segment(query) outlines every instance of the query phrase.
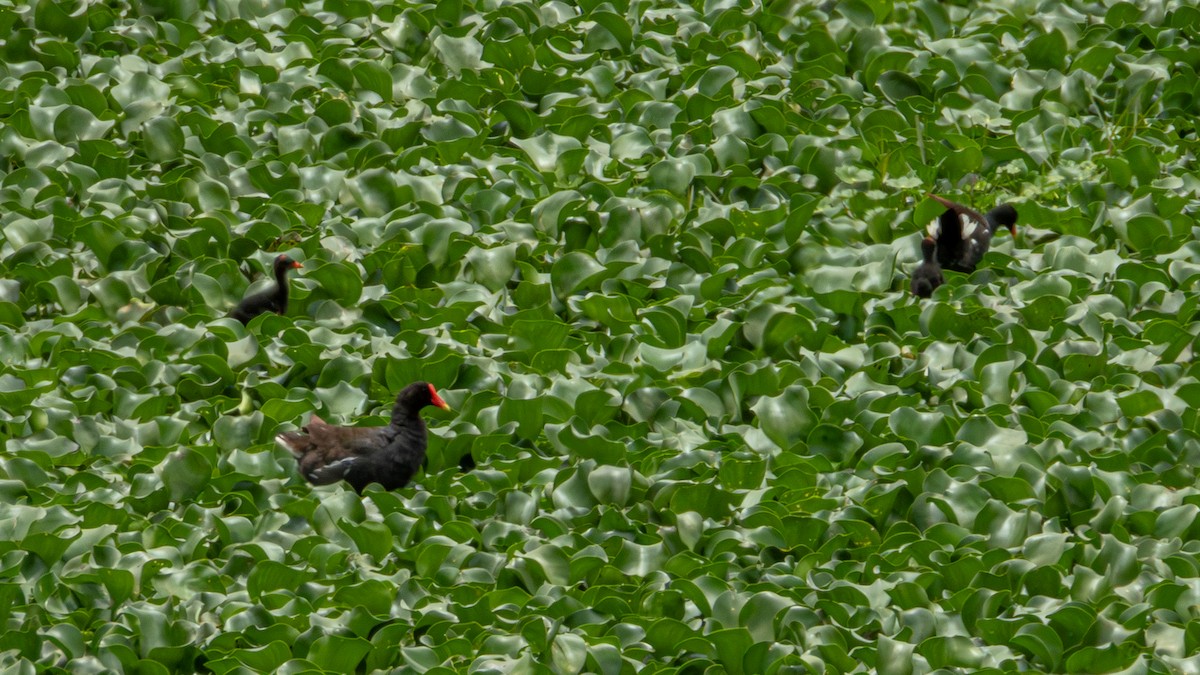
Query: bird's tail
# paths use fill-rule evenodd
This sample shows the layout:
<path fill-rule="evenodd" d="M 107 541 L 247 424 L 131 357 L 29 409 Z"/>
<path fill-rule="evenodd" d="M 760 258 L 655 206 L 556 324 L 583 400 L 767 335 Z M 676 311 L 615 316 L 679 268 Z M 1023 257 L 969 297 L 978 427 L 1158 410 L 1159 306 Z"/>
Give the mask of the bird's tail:
<path fill-rule="evenodd" d="M 288 451 L 297 458 L 301 458 L 311 450 L 310 428 L 314 426 L 329 426 L 326 422 L 315 413 L 312 413 L 308 424 L 297 431 L 283 432 L 276 435 L 275 440 L 280 447 Z"/>
<path fill-rule="evenodd" d="M 301 458 L 306 454 L 307 448 L 307 435 L 301 432 L 285 432 L 276 435 L 275 439 L 277 444 L 282 448 L 288 451 L 296 457 Z"/>

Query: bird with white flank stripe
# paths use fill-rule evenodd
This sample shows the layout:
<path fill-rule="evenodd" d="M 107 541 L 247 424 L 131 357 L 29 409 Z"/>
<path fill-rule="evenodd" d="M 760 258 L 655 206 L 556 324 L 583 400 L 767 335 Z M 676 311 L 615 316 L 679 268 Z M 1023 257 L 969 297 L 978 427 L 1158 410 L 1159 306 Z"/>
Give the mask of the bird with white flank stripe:
<path fill-rule="evenodd" d="M 936 195 L 928 195 L 947 209 L 927 226 L 927 235 L 936 242 L 936 259 L 941 268 L 971 274 L 989 248 L 991 239 L 997 230 L 1004 226 L 1015 238 L 1017 213 L 1013 205 L 1007 203 L 999 205 L 983 216 L 974 210 Z"/>

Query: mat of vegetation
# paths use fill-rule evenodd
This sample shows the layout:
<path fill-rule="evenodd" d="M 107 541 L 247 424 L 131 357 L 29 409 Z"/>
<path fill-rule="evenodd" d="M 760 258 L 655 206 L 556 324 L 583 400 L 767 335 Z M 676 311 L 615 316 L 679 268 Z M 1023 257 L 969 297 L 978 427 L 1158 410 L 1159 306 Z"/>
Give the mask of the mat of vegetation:
<path fill-rule="evenodd" d="M 0 666 L 13 673 L 189 672 L 700 673 L 1007 671 L 1200 672 L 1200 515 L 1197 365 L 1200 180 L 1193 172 L 1200 87 L 1200 11 L 1186 0 L 944 3 L 935 0 L 514 2 L 0 1 Z M 430 463 L 414 484 L 396 492 L 308 486 L 272 437 L 317 413 L 333 421 L 384 422 L 396 390 L 418 378 L 433 382 L 454 410 L 430 412 Z M 1019 237 L 1002 233 L 981 267 L 919 302 L 906 291 L 923 226 L 940 211 L 929 190 L 984 209 L 1008 199 L 1020 209 Z M 242 325 L 223 316 L 281 252 L 302 261 L 288 313 Z"/>

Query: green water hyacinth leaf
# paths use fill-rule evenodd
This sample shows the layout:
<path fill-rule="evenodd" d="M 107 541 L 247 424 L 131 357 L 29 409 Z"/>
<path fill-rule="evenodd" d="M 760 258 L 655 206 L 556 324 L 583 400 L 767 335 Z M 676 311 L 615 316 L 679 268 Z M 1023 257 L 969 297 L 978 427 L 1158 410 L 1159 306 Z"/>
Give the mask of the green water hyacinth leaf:
<path fill-rule="evenodd" d="M 1068 52 L 1066 38 L 1059 30 L 1054 30 L 1031 39 L 1026 46 L 1024 51 L 1031 67 L 1041 69 L 1052 69 L 1063 70 L 1065 59 Z"/>
<path fill-rule="evenodd" d="M 262 423 L 262 417 L 259 413 L 246 417 L 226 415 L 217 420 L 212 429 L 213 440 L 221 447 L 228 450 L 248 447 L 252 445 L 258 433 Z"/>
<path fill-rule="evenodd" d="M 622 506 L 628 503 L 633 485 L 634 477 L 631 470 L 615 467 L 599 466 L 588 475 L 588 485 L 598 503 Z"/>
<path fill-rule="evenodd" d="M 451 116 L 435 120 L 421 132 L 430 142 L 434 143 L 443 159 L 449 161 L 457 159 L 472 146 L 477 133 L 472 127 L 455 117 Z"/>
<path fill-rule="evenodd" d="M 33 13 L 34 24 L 38 29 L 73 40 L 79 39 L 87 29 L 88 25 L 89 7 L 86 3 L 76 3 L 72 2 L 62 3 L 44 1 L 37 3 Z"/>
<path fill-rule="evenodd" d="M 349 306 L 353 306 L 361 296 L 363 288 L 361 273 L 348 263 L 335 263 L 331 262 L 316 267 L 311 271 L 306 271 L 305 276 L 313 278 L 320 284 L 322 290 L 332 299 Z"/>
<path fill-rule="evenodd" d="M 1098 669 L 1120 670 L 1130 667 L 1138 658 L 1138 652 L 1135 646 L 1125 643 L 1118 645 L 1111 645 L 1105 648 L 1091 647 L 1086 647 L 1071 655 L 1067 660 L 1067 666 L 1071 668 L 1089 669 L 1093 668 Z"/>
<path fill-rule="evenodd" d="M 952 432 L 943 414 L 935 412 L 922 413 L 908 407 L 901 407 L 892 412 L 888 420 L 889 427 L 897 436 L 925 445 L 943 445 L 952 439 Z"/>
<path fill-rule="evenodd" d="M 651 185 L 668 191 L 678 196 L 684 196 L 696 173 L 696 167 L 690 162 L 680 159 L 671 159 L 662 161 L 650 169 L 648 176 Z"/>
<path fill-rule="evenodd" d="M 146 140 L 146 154 L 152 160 L 158 162 L 165 162 L 179 158 L 183 150 L 185 139 L 181 127 L 174 119 L 160 117 L 149 121 L 143 128 L 143 133 Z"/>
<path fill-rule="evenodd" d="M 299 13 L 281 3 L 115 3 L 36 2 L 0 17 L 0 541 L 0 663 L 18 672 L 855 672 L 1172 672 L 1193 670 L 1200 642 L 1193 606 L 1197 426 L 1195 194 L 1195 9 L 1187 3 L 1045 3 L 1037 9 L 989 0 L 964 8 L 928 0 L 678 6 L 549 3 L 392 5 L 356 1 Z M 414 381 L 431 382 L 453 410 L 426 408 L 427 457 L 408 485 L 392 490 L 309 484 L 274 436 L 320 418 L 361 427 L 386 423 L 396 393 Z M 930 300 L 908 292 L 925 227 L 943 211 L 926 193 L 949 196 L 981 212 L 1008 201 L 1019 211 L 1017 238 L 1001 232 L 972 274 L 951 271 Z M 282 252 L 300 260 L 284 316 L 266 312 L 245 327 L 223 316 L 246 292 L 272 288 L 271 261 Z"/>
<path fill-rule="evenodd" d="M 361 638 L 332 635 L 323 635 L 316 640 L 310 648 L 307 658 L 320 668 L 327 671 L 347 672 L 356 668 L 358 664 L 370 650 L 370 643 Z"/>
<path fill-rule="evenodd" d="M 881 74 L 878 82 L 878 86 L 882 94 L 894 103 L 913 98 L 925 98 L 927 94 L 919 82 L 908 74 L 894 70 L 890 70 Z"/>
<path fill-rule="evenodd" d="M 162 470 L 162 479 L 173 502 L 180 502 L 196 497 L 211 478 L 213 469 L 211 462 L 200 452 L 190 449 L 181 449 L 167 458 L 167 461 Z"/>
<path fill-rule="evenodd" d="M 208 661 L 207 664 L 214 672 L 221 673 L 235 672 L 238 668 L 247 667 L 263 671 L 275 671 L 291 657 L 291 650 L 284 642 L 277 640 L 259 647 L 236 649 L 229 650 L 222 659 Z"/>
<path fill-rule="evenodd" d="M 518 252 L 518 246 L 513 244 L 487 249 L 475 248 L 468 252 L 466 259 L 476 281 L 493 291 L 498 291 L 508 285 L 511 280 L 516 269 L 515 263 Z"/>
<path fill-rule="evenodd" d="M 1050 627 L 1035 623 L 1027 623 L 1019 628 L 1011 638 L 1011 643 L 1018 649 L 1029 653 L 1046 668 L 1056 668 L 1062 654 L 1062 641 Z"/>
<path fill-rule="evenodd" d="M 809 399 L 808 390 L 800 387 L 790 387 L 778 396 L 761 398 L 754 404 L 753 409 L 765 434 L 781 449 L 789 449 L 797 442 L 804 439 L 815 424 L 815 417 L 808 408 Z"/>
<path fill-rule="evenodd" d="M 582 252 L 573 252 L 556 261 L 551 272 L 551 281 L 556 295 L 561 298 L 568 296 L 580 290 L 593 286 L 602 276 L 606 275 L 606 269 L 592 257 Z"/>
<path fill-rule="evenodd" d="M 581 149 L 582 145 L 577 139 L 548 133 L 544 133 L 528 139 L 513 139 L 513 144 L 524 150 L 536 169 L 545 172 L 553 172 L 562 158 L 570 151 Z"/>
<path fill-rule="evenodd" d="M 355 80 L 362 87 L 377 94 L 385 101 L 393 100 L 393 80 L 391 74 L 379 63 L 372 61 L 363 61 L 354 65 L 351 69 Z"/>
<path fill-rule="evenodd" d="M 1192 504 L 1186 504 L 1159 512 L 1155 525 L 1155 535 L 1161 537 L 1180 536 L 1191 528 L 1195 522 L 1196 517 L 1200 512 L 1200 508 Z"/>
<path fill-rule="evenodd" d="M 88 110 L 79 106 L 67 105 L 55 116 L 51 133 L 54 140 L 65 143 L 100 139 L 105 136 L 112 127 L 114 123 L 98 119 Z"/>

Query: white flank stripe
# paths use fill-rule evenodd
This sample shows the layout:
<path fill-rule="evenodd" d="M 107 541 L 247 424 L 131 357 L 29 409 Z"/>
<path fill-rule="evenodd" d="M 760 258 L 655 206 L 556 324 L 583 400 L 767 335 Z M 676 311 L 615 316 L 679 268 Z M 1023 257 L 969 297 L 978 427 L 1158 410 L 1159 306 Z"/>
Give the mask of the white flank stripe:
<path fill-rule="evenodd" d="M 977 226 L 976 222 L 966 214 L 960 214 L 960 220 L 962 227 L 962 236 L 964 240 L 971 237 Z"/>
<path fill-rule="evenodd" d="M 325 465 L 324 469 L 329 470 L 343 471 L 347 467 L 355 463 L 358 458 L 357 456 L 351 456 L 334 461 Z"/>
<path fill-rule="evenodd" d="M 347 472 L 359 457 L 352 456 L 337 460 L 315 469 L 309 472 L 308 476 L 310 481 L 319 484 L 328 484 L 344 478 Z"/>
<path fill-rule="evenodd" d="M 935 239 L 939 238 L 940 232 L 940 218 L 934 218 L 929 224 L 926 229 L 927 235 Z"/>

